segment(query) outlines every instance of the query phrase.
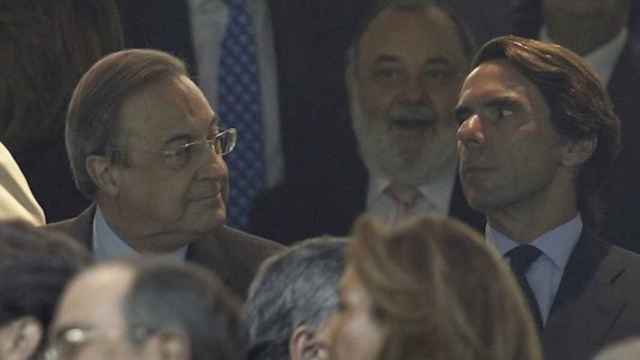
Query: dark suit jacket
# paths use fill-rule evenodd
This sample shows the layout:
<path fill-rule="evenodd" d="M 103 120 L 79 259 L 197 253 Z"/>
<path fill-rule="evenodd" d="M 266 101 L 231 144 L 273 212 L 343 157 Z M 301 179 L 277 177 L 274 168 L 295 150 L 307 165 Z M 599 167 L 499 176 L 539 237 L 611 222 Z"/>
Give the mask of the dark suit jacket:
<path fill-rule="evenodd" d="M 245 299 L 248 288 L 261 262 L 283 248 L 281 245 L 226 226 L 225 226 L 215 232 L 210 234 L 205 238 L 190 245 L 187 254 L 187 260 L 203 266 L 211 270 L 232 290 Z M 96 206 L 92 205 L 77 217 L 60 222 L 47 225 L 43 228 L 48 230 L 61 232 L 78 240 L 88 249 L 92 249 L 93 221 Z"/>
<path fill-rule="evenodd" d="M 343 172 L 320 178 L 312 184 L 284 184 L 260 194 L 255 203 L 255 207 L 250 215 L 250 231 L 285 244 L 289 244 L 310 237 L 326 234 L 337 236 L 348 235 L 355 219 L 365 211 L 368 182 L 367 170 L 359 159 L 355 168 L 347 166 Z M 463 195 L 459 180 L 456 176 L 450 207 L 450 216 L 457 218 L 480 231 L 483 231 L 484 216 L 469 207 Z"/>
<path fill-rule="evenodd" d="M 616 162 L 610 178 L 610 183 L 604 191 L 604 200 L 607 207 L 603 227 L 603 236 L 623 248 L 640 253 L 640 228 L 636 224 L 635 214 L 640 210 L 640 194 L 637 190 L 637 186 L 640 182 L 640 142 L 636 140 L 640 130 L 638 103 L 640 91 L 640 42 L 630 33 L 626 44 L 614 69 L 607 87 L 608 91 L 621 124 L 621 132 L 622 150 Z M 514 33 L 521 36 L 532 38 L 537 38 L 540 29 L 543 21 L 541 9 L 541 2 L 537 0 L 522 0 L 516 7 L 514 11 Z"/>
<path fill-rule="evenodd" d="M 344 154 L 349 153 L 350 158 L 354 160 L 356 152 L 349 120 L 346 90 L 344 84 L 345 54 L 354 32 L 358 17 L 362 15 L 366 6 L 371 5 L 371 0 L 296 1 L 286 0 L 265 0 L 269 7 L 272 23 L 277 64 L 278 92 L 282 141 L 284 156 L 284 179 L 290 182 L 305 182 L 313 178 L 339 169 L 338 163 L 344 164 Z M 186 60 L 191 72 L 197 80 L 197 67 L 191 35 L 189 8 L 185 0 L 158 1 L 146 0 L 129 1 L 119 0 L 125 37 L 126 47 L 148 47 L 160 49 L 173 53 Z M 326 140 L 329 136 L 332 140 L 330 147 Z"/>
<path fill-rule="evenodd" d="M 542 340 L 546 360 L 583 360 L 590 359 L 604 346 L 633 335 L 640 335 L 640 292 L 637 287 L 640 280 L 640 256 L 617 247 L 605 243 L 595 239 L 589 231 L 584 231 L 570 258 L 566 268 L 547 323 L 542 334 Z"/>

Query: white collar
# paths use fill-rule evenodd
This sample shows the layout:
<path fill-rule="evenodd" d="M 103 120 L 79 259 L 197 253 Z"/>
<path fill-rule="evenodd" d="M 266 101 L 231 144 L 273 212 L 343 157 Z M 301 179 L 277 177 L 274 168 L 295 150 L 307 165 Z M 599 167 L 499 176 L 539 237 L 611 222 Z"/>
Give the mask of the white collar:
<path fill-rule="evenodd" d="M 116 234 L 107 222 L 99 206 L 96 205 L 96 209 L 93 221 L 92 252 L 96 261 L 103 261 L 121 257 L 133 257 L 142 255 L 132 248 Z M 181 261 L 185 261 L 188 246 L 184 246 L 177 250 L 178 251 L 160 255 L 169 259 L 175 259 Z"/>
<path fill-rule="evenodd" d="M 571 254 L 580 237 L 583 228 L 583 224 L 580 213 L 569 221 L 543 234 L 528 244 L 537 248 L 552 261 L 557 268 L 564 270 Z M 500 254 L 504 256 L 507 252 L 521 244 L 511 239 L 497 230 L 493 228 L 487 223 L 485 230 L 485 236 L 488 241 L 494 245 Z"/>

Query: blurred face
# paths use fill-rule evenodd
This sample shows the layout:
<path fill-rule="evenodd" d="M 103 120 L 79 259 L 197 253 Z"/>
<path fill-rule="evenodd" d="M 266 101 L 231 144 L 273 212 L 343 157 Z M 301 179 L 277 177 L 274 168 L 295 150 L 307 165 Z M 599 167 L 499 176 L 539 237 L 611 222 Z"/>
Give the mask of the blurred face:
<path fill-rule="evenodd" d="M 169 82 L 153 86 L 129 98 L 123 105 L 121 116 L 123 131 L 128 151 L 128 164 L 116 166 L 119 186 L 116 200 L 118 210 L 124 222 L 140 235 L 166 234 L 200 234 L 211 230 L 224 223 L 226 216 L 225 202 L 227 191 L 228 174 L 226 165 L 222 157 L 207 147 L 193 147 L 184 152 L 177 153 L 185 144 L 214 138 L 218 133 L 218 119 L 202 93 L 192 81 L 183 76 Z M 154 243 L 154 250 L 172 250 L 185 244 Z"/>
<path fill-rule="evenodd" d="M 452 112 L 466 67 L 466 60 L 456 27 L 452 20 L 435 7 L 424 10 L 410 11 L 389 9 L 378 15 L 371 23 L 358 44 L 357 59 L 349 70 L 348 75 L 353 125 L 364 161 L 373 175 L 389 177 L 400 183 L 412 185 L 423 184 L 455 162 L 455 137 L 456 125 Z"/>
<path fill-rule="evenodd" d="M 122 314 L 123 300 L 133 278 L 133 273 L 122 266 L 108 265 L 86 272 L 71 283 L 63 295 L 50 330 L 50 345 L 56 350 L 58 359 L 64 360 L 79 359 L 104 360 L 119 359 L 123 360 L 143 358 L 141 349 L 136 348 L 128 341 L 125 322 Z"/>
<path fill-rule="evenodd" d="M 566 200 L 558 189 L 570 189 L 566 181 L 571 181 L 562 165 L 562 155 L 566 144 L 552 127 L 549 108 L 537 87 L 505 60 L 484 62 L 471 72 L 463 84 L 456 112 L 460 125 L 457 134 L 461 177 L 464 193 L 471 206 L 487 213 L 497 209 L 503 209 L 513 205 L 532 204 L 538 203 L 548 205 L 557 204 Z M 560 196 L 548 196 L 553 193 Z"/>
<path fill-rule="evenodd" d="M 382 349 L 384 332 L 378 320 L 374 317 L 371 299 L 354 270 L 347 267 L 340 289 L 340 304 L 338 312 L 329 319 L 331 350 L 331 360 L 371 360 L 376 358 Z"/>

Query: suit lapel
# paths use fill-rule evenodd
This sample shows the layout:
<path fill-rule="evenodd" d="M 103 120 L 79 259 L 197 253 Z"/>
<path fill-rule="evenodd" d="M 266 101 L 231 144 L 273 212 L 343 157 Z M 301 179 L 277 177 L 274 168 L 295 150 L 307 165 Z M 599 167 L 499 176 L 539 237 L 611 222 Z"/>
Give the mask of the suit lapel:
<path fill-rule="evenodd" d="M 610 260 L 608 256 L 611 246 L 595 239 L 588 230 L 584 230 L 570 258 L 554 301 L 549 318 L 544 330 L 542 338 L 547 359 L 585 359 L 590 357 L 596 349 L 601 347 L 624 307 L 624 299 L 617 295 L 615 284 L 617 279 L 624 271 L 624 265 Z"/>

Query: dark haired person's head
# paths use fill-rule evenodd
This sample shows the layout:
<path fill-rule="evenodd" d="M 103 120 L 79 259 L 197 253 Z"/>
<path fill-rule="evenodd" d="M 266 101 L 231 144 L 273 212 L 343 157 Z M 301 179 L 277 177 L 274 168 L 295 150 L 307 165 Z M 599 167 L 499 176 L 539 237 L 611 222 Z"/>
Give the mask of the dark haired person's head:
<path fill-rule="evenodd" d="M 458 131 L 460 165 L 463 187 L 469 203 L 489 214 L 517 204 L 531 206 L 568 214 L 577 208 L 587 226 L 597 231 L 603 215 L 599 192 L 607 181 L 620 146 L 620 124 L 607 93 L 594 74 L 578 55 L 560 46 L 514 36 L 505 36 L 493 40 L 484 45 L 471 64 L 474 69 L 463 84 L 457 111 L 460 127 Z"/>
<path fill-rule="evenodd" d="M 347 267 L 340 286 L 340 308 L 332 322 L 332 360 L 404 359 L 463 360 L 540 360 L 541 356 L 536 332 L 516 281 L 500 256 L 471 228 L 453 219 L 424 217 L 415 219 L 393 230 L 388 229 L 370 218 L 364 217 L 357 220 L 347 252 Z"/>
<path fill-rule="evenodd" d="M 214 274 L 196 265 L 165 261 L 157 259 L 134 258 L 104 263 L 87 270 L 72 281 L 65 291 L 49 334 L 50 338 L 48 354 L 55 359 L 148 359 L 239 360 L 244 358 L 246 337 L 241 321 L 240 301 L 226 289 Z"/>
<path fill-rule="evenodd" d="M 86 251 L 72 239 L 62 235 L 47 233 L 26 224 L 15 222 L 5 222 L 0 224 L 0 359 L 35 359 L 41 355 L 44 344 L 44 339 L 52 319 L 55 307 L 67 282 L 89 262 L 89 257 Z"/>
<path fill-rule="evenodd" d="M 338 282 L 343 272 L 345 241 L 324 237 L 306 240 L 270 258 L 263 263 L 251 286 L 247 303 L 247 326 L 249 330 L 251 360 L 307 360 L 322 359 L 326 352 L 326 340 L 324 336 L 328 317 L 334 312 L 338 302 L 337 291 Z"/>
<path fill-rule="evenodd" d="M 74 87 L 84 72 L 101 57 L 123 47 L 123 36 L 117 4 L 114 0 L 61 0 L 51 1 L 29 0 L 5 0 L 0 7 L 0 45 L 3 54 L 0 59 L 0 140 L 14 152 L 19 152 L 54 141 L 60 141 L 63 135 L 65 112 Z"/>

